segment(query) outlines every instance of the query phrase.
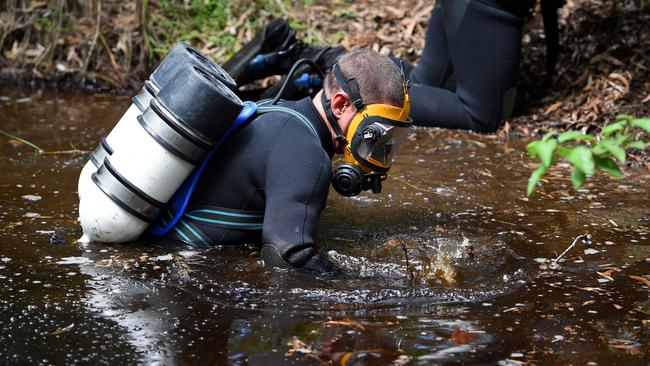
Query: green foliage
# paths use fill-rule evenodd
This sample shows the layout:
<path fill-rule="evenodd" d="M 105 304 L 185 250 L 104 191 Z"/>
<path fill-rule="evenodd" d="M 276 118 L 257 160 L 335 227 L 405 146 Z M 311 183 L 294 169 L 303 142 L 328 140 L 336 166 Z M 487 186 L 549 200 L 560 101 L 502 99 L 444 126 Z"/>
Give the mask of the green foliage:
<path fill-rule="evenodd" d="M 644 150 L 648 145 L 645 141 L 636 139 L 635 135 L 650 134 L 650 118 L 635 118 L 628 115 L 618 115 L 615 122 L 604 127 L 599 136 L 593 136 L 577 131 L 567 131 L 559 134 L 555 131 L 548 132 L 539 140 L 533 141 L 526 146 L 527 153 L 533 158 L 538 158 L 540 162 L 529 178 L 527 189 L 528 197 L 532 194 L 541 179 L 559 158 L 563 158 L 573 166 L 571 177 L 572 184 L 575 189 L 579 188 L 585 182 L 588 177 L 594 175 L 599 170 L 619 179 L 624 177 L 618 165 L 625 163 L 627 154 L 625 150 Z"/>
<path fill-rule="evenodd" d="M 204 0 L 179 1 L 173 0 L 159 0 L 146 3 L 147 30 L 145 37 L 148 52 L 149 64 L 154 64 L 163 57 L 173 46 L 177 41 L 184 41 L 203 49 L 220 63 L 228 59 L 260 28 L 271 20 L 280 17 L 287 19 L 290 25 L 297 30 L 303 31 L 306 42 L 319 44 L 323 41 L 309 30 L 309 26 L 301 21 L 299 14 L 291 11 L 296 5 L 295 1 L 286 0 L 238 1 Z M 314 1 L 304 0 L 297 5 L 303 4 L 308 5 Z"/>

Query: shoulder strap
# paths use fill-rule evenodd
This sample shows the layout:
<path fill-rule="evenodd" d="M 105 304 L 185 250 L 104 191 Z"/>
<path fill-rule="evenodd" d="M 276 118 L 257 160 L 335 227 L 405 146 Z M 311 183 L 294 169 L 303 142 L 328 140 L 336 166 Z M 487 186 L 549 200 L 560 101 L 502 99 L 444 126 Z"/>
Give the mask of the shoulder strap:
<path fill-rule="evenodd" d="M 263 105 L 258 104 L 257 113 L 261 115 L 266 113 L 273 112 L 279 112 L 283 113 L 288 114 L 296 118 L 308 127 L 310 131 L 319 142 L 320 144 L 320 137 L 318 133 L 315 128 L 309 120 L 301 113 L 292 109 L 276 105 L 272 105 L 267 103 L 261 104 Z"/>

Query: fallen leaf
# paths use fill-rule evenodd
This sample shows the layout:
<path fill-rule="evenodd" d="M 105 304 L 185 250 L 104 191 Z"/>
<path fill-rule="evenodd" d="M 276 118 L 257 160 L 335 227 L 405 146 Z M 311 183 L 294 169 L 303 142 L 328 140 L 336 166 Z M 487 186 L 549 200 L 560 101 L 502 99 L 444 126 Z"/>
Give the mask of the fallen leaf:
<path fill-rule="evenodd" d="M 74 327 L 75 324 L 73 323 L 69 325 L 61 328 L 58 328 L 50 333 L 50 335 L 58 335 L 66 332 L 70 330 Z"/>
<path fill-rule="evenodd" d="M 464 330 L 461 330 L 459 327 L 455 326 L 454 328 L 453 326 L 451 338 L 455 346 L 456 345 L 460 345 L 468 343 L 472 341 L 474 337 L 472 334 Z"/>
<path fill-rule="evenodd" d="M 330 321 L 326 321 L 322 324 L 329 326 L 345 326 L 352 327 L 356 328 L 360 330 L 365 330 L 365 328 L 361 323 L 351 320 L 328 320 Z"/>
<path fill-rule="evenodd" d="M 639 281 L 643 283 L 647 286 L 650 287 L 650 280 L 647 279 L 639 276 L 633 275 L 629 275 L 629 277 L 635 280 Z"/>

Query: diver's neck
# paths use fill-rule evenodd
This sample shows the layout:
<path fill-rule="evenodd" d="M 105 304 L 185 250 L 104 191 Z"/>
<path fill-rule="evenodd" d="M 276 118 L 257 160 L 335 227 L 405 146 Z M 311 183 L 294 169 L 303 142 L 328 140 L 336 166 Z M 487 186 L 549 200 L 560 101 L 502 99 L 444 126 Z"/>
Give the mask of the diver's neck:
<path fill-rule="evenodd" d="M 339 143 L 335 140 L 337 136 L 330 122 L 327 117 L 324 107 L 321 101 L 321 94 L 325 91 L 321 90 L 317 95 L 312 98 L 312 102 L 319 113 L 322 120 L 325 124 L 329 131 L 335 148 L 335 151 L 339 151 L 338 147 Z"/>

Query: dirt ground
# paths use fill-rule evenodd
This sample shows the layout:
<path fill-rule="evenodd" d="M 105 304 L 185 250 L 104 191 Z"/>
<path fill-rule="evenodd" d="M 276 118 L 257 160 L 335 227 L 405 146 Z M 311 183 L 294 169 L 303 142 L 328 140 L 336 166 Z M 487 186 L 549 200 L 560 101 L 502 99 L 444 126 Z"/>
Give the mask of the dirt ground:
<path fill-rule="evenodd" d="M 648 75 L 650 48 L 650 3 L 640 0 L 605 1 L 589 0 L 568 0 L 559 12 L 561 49 L 555 76 L 550 86 L 544 83 L 545 51 L 544 34 L 539 7 L 524 26 L 521 73 L 515 116 L 501 126 L 500 133 L 516 132 L 525 135 L 536 135 L 551 128 L 590 131 L 597 130 L 620 113 L 642 116 L 650 115 L 650 79 Z M 142 12 L 142 0 L 106 4 L 89 2 L 88 9 L 69 7 L 70 12 L 79 11 L 87 16 L 77 19 L 73 27 L 60 25 L 63 15 L 49 14 L 54 8 L 47 2 L 11 1 L 0 8 L 0 82 L 8 83 L 23 82 L 52 84 L 58 86 L 133 94 L 166 50 L 149 50 L 146 32 L 164 32 L 160 19 L 162 6 L 151 5 Z M 230 54 L 219 47 L 224 35 L 233 36 L 235 49 L 252 38 L 257 26 L 277 15 L 289 18 L 299 28 L 298 35 L 308 42 L 320 44 L 342 44 L 347 47 L 368 46 L 384 54 L 405 58 L 416 64 L 423 48 L 427 23 L 434 1 L 428 0 L 367 0 L 349 3 L 341 0 L 328 2 L 314 1 L 275 1 L 274 12 L 236 1 L 237 6 L 229 8 L 224 29 L 198 35 L 190 42 L 215 58 L 217 62 L 223 62 Z M 45 24 L 42 20 L 47 14 L 54 24 Z"/>

